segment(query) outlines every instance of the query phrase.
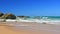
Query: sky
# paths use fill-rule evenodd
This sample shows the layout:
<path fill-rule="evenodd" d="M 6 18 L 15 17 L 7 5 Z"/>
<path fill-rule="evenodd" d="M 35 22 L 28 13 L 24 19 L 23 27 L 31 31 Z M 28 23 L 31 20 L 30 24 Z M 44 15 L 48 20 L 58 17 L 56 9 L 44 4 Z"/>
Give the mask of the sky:
<path fill-rule="evenodd" d="M 20 15 L 29 16 L 60 16 L 60 0 L 0 0 L 0 11 L 4 13 L 12 13 L 18 16 Z"/>

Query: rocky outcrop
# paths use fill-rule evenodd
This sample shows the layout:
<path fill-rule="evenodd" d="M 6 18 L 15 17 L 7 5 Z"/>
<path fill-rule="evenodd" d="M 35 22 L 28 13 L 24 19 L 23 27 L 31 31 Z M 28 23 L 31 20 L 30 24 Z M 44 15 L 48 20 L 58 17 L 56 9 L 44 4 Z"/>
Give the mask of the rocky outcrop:
<path fill-rule="evenodd" d="M 24 18 L 31 18 L 28 16 L 19 16 L 17 17 Z"/>
<path fill-rule="evenodd" d="M 0 18 L 3 19 L 16 19 L 16 16 L 13 14 L 11 14 L 7 13 L 9 14 L 5 14 Z"/>
<path fill-rule="evenodd" d="M 4 15 L 1 11 L 0 13 L 0 17 Z"/>
<path fill-rule="evenodd" d="M 16 16 L 13 14 L 9 13 L 3 14 L 5 13 L 0 12 L 0 19 L 16 19 Z"/>

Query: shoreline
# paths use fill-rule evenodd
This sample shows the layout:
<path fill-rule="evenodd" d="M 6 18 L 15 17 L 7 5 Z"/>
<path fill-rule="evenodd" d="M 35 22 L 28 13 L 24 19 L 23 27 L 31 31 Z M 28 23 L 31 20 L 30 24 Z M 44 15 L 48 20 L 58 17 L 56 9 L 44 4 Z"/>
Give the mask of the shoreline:
<path fill-rule="evenodd" d="M 22 22 L 15 22 L 16 24 L 13 23 L 15 25 L 17 24 L 17 25 L 22 25 L 22 26 L 13 26 L 13 25 L 9 25 L 9 24 L 7 24 L 7 25 L 5 24 L 5 25 L 3 24 L 3 26 L 2 25 L 0 25 L 0 32 L 1 32 L 0 34 L 7 34 L 8 33 L 8 34 L 60 34 L 60 25 L 40 24 L 39 23 L 22 23 Z M 6 23 L 8 23 L 7 21 Z M 6 26 L 5 25 L 6 25 Z M 26 25 L 26 26 L 25 26 Z"/>

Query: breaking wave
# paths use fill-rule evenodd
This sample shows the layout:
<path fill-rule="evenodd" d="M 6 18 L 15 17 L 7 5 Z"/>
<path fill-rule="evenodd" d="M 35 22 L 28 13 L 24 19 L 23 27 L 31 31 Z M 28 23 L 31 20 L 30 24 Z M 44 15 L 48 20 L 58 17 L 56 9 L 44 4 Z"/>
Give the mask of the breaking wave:
<path fill-rule="evenodd" d="M 20 21 L 31 22 L 41 23 L 52 24 L 60 24 L 60 15 L 59 17 L 57 16 L 58 17 L 54 16 L 47 16 L 43 17 L 45 16 L 41 17 L 42 16 L 38 17 L 35 17 L 31 18 L 33 17 L 29 18 L 26 18 Z"/>

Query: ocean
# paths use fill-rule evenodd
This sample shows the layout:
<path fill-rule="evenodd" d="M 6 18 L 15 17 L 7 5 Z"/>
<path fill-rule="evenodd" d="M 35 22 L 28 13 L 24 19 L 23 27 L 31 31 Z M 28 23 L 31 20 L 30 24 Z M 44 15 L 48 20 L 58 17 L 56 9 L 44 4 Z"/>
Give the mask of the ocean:
<path fill-rule="evenodd" d="M 60 26 L 60 16 L 31 16 L 28 18 L 23 18 L 25 19 L 19 18 L 17 19 L 22 19 L 20 21 L 26 22 L 24 21 L 29 22 L 34 22 L 39 23 L 50 24 L 59 24 Z"/>
<path fill-rule="evenodd" d="M 25 24 L 28 23 L 28 24 L 31 23 L 32 24 L 33 23 L 34 24 L 34 23 L 37 23 L 37 24 L 52 24 L 52 25 L 60 25 L 60 16 L 33 16 L 33 17 L 29 17 L 29 18 L 20 18 L 19 17 L 16 20 L 12 20 L 12 23 L 11 20 L 8 20 L 8 22 L 5 22 L 11 25 L 13 25 L 14 24 L 14 26 L 16 25 L 16 26 L 21 26 L 22 23 L 25 23 Z M 18 22 L 17 24 L 16 22 Z M 21 23 L 21 24 L 18 23 Z M 9 22 L 10 21 L 10 22 Z M 9 23 L 8 22 L 9 22 Z M 23 26 L 24 26 L 24 25 Z"/>
<path fill-rule="evenodd" d="M 32 22 L 42 23 L 53 24 L 60 24 L 60 16 L 32 16 L 34 17 L 26 18 L 25 19 L 25 20 L 34 21 Z"/>

